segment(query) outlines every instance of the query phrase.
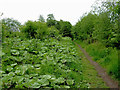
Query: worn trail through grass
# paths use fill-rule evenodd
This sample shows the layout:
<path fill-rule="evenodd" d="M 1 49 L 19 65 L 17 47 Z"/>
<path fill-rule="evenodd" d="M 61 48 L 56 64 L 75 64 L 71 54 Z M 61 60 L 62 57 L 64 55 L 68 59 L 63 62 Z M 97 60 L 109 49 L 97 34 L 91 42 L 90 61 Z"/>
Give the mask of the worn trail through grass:
<path fill-rule="evenodd" d="M 77 50 L 78 48 L 78 53 L 79 53 L 82 59 L 83 66 L 84 70 L 83 69 L 83 74 L 87 82 L 89 82 L 89 83 L 91 87 L 89 88 L 108 88 L 106 87 L 111 88 L 118 88 L 118 83 L 114 81 L 109 77 L 111 76 L 108 76 L 106 72 L 98 63 L 94 62 L 84 49 L 82 49 L 82 47 L 76 43 L 75 42 L 76 46 Z"/>

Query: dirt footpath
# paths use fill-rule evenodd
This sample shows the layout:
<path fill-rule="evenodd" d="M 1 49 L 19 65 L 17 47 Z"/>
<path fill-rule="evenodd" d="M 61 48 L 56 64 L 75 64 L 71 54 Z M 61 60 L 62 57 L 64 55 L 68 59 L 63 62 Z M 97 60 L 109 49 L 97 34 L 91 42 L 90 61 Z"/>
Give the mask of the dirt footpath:
<path fill-rule="evenodd" d="M 111 79 L 111 78 L 103 68 L 96 62 L 92 60 L 92 59 L 88 54 L 81 46 L 76 43 L 79 47 L 82 52 L 83 52 L 86 57 L 90 62 L 93 66 L 94 65 L 95 68 L 98 73 L 98 76 L 99 74 L 104 81 L 108 87 L 113 88 L 118 88 L 118 82 Z M 119 89 L 118 90 L 120 89 L 120 86 Z"/>

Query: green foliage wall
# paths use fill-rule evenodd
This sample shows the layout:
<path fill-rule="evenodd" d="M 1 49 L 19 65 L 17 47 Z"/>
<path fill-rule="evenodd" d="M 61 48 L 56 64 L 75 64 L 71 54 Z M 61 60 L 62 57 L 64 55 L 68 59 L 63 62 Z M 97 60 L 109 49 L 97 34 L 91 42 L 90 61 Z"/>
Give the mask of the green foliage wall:
<path fill-rule="evenodd" d="M 82 17 L 76 24 L 76 25 L 72 27 L 72 34 L 74 37 L 74 39 L 85 40 L 89 41 L 87 42 L 90 43 L 95 42 L 97 41 L 103 43 L 105 46 L 110 47 L 115 47 L 120 48 L 119 43 L 120 45 L 120 37 L 119 22 L 118 24 L 119 20 L 119 11 L 118 13 L 119 9 L 120 11 L 119 4 L 118 2 L 102 2 L 102 5 L 99 7 L 97 7 L 96 11 L 92 11 L 87 14 L 86 14 L 83 16 Z"/>
<path fill-rule="evenodd" d="M 58 29 L 60 33 L 60 35 L 61 33 L 63 37 L 68 36 L 68 37 L 72 37 L 71 30 L 72 26 L 70 22 L 69 21 L 65 21 L 61 20 L 59 21 L 55 20 L 55 19 L 53 14 L 48 14 L 47 22 L 46 23 L 48 27 L 54 26 L 54 28 L 55 26 L 57 30 Z"/>
<path fill-rule="evenodd" d="M 88 15 L 83 17 L 72 29 L 72 33 L 76 39 L 86 40 L 88 38 L 92 37 L 92 34 L 94 30 L 94 20 L 96 19 L 96 15 L 94 15 L 90 13 Z"/>
<path fill-rule="evenodd" d="M 25 23 L 26 24 L 22 26 L 21 30 L 24 34 L 25 32 L 26 37 L 29 38 L 35 38 L 43 40 L 43 39 L 52 37 L 53 38 L 57 38 L 62 36 L 59 35 L 59 31 L 53 26 L 49 27 L 48 28 L 47 23 L 38 21 L 39 22 L 33 21 L 35 22 L 31 21 L 29 21 Z"/>
<path fill-rule="evenodd" d="M 61 27 L 60 28 L 60 33 L 64 36 L 72 37 L 71 36 L 71 30 L 72 26 L 70 22 L 66 21 L 62 21 L 61 19 L 60 24 Z"/>

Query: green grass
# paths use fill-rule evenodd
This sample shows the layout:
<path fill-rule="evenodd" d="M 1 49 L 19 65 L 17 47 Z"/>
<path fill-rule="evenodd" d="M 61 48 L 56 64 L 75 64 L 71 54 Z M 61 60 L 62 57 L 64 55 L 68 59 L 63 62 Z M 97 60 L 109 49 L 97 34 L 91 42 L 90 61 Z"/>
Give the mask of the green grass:
<path fill-rule="evenodd" d="M 95 42 L 97 43 L 86 44 L 88 43 L 86 41 L 80 42 L 82 41 L 74 41 L 76 42 L 82 46 L 89 54 L 91 57 L 92 55 L 93 60 L 94 60 L 99 63 L 102 67 L 106 69 L 107 73 L 113 77 L 111 78 L 118 79 L 119 78 L 118 73 L 118 50 L 115 48 L 110 47 L 106 48 L 102 43 Z"/>
<path fill-rule="evenodd" d="M 84 55 L 78 46 L 76 44 L 76 48 L 78 53 L 81 58 L 81 60 L 83 68 L 83 74 L 84 82 L 88 82 L 88 83 L 90 86 L 90 88 L 108 88 L 105 84 L 102 79 L 98 74 L 93 65 L 90 64 L 90 63 Z"/>

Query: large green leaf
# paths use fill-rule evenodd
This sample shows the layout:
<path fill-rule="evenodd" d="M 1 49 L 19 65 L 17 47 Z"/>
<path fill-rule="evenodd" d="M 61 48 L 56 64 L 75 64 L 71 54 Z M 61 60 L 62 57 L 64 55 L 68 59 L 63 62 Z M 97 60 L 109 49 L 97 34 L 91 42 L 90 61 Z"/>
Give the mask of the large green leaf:
<path fill-rule="evenodd" d="M 26 65 L 21 65 L 17 67 L 15 73 L 19 75 L 21 75 L 26 74 L 24 73 L 28 70 L 28 66 Z"/>
<path fill-rule="evenodd" d="M 74 84 L 74 80 L 67 79 L 69 80 L 66 81 L 68 85 L 73 85 Z"/>
<path fill-rule="evenodd" d="M 15 85 L 15 89 L 16 88 L 24 89 L 23 85 L 24 86 L 23 84 L 17 84 L 19 85 Z"/>
<path fill-rule="evenodd" d="M 15 83 L 20 84 L 24 79 L 24 77 L 22 76 L 17 76 L 13 77 L 13 80 L 11 80 Z"/>
<path fill-rule="evenodd" d="M 12 67 L 17 65 L 17 63 L 13 63 L 15 64 L 11 64 Z"/>
<path fill-rule="evenodd" d="M 52 77 L 49 75 L 42 75 L 41 78 L 44 79 L 50 79 Z"/>
<path fill-rule="evenodd" d="M 15 50 L 11 50 L 12 55 L 19 55 L 20 54 L 19 51 Z"/>
<path fill-rule="evenodd" d="M 37 81 L 39 82 L 38 83 L 42 85 L 40 86 L 44 86 L 49 85 L 49 81 L 46 79 L 41 79 Z"/>
<path fill-rule="evenodd" d="M 13 69 L 13 67 L 9 66 L 7 66 L 7 71 L 12 71 Z"/>
<path fill-rule="evenodd" d="M 54 81 L 59 84 L 66 82 L 64 81 L 66 80 L 62 77 L 60 77 Z"/>

